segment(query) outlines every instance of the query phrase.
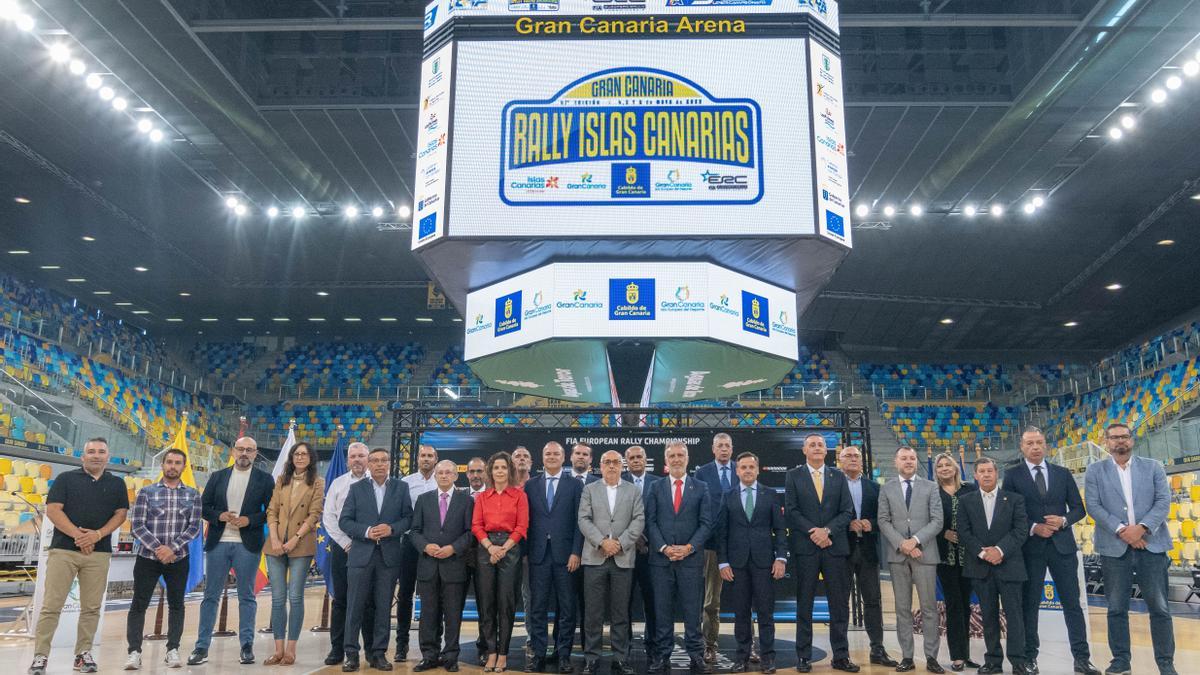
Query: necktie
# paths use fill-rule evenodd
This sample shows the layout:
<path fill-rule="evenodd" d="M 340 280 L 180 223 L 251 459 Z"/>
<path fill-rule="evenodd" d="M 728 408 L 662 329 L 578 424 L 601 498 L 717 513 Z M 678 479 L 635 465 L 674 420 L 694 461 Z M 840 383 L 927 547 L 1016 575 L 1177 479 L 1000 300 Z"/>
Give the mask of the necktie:
<path fill-rule="evenodd" d="M 823 501 L 823 472 L 819 471 L 812 472 L 812 473 L 815 490 L 819 501 Z"/>
<path fill-rule="evenodd" d="M 912 487 L 912 483 L 911 479 L 903 481 L 906 485 L 905 492 L 905 501 L 906 509 L 910 507 L 911 503 Z"/>
<path fill-rule="evenodd" d="M 723 492 L 728 492 L 731 488 L 731 484 L 729 478 L 729 467 L 724 465 L 721 469 L 721 480 L 722 488 Z"/>
<path fill-rule="evenodd" d="M 557 477 L 549 477 L 547 483 L 546 501 L 548 509 L 553 507 L 554 499 Z"/>
<path fill-rule="evenodd" d="M 678 514 L 681 506 L 682 490 L 682 485 L 683 481 L 680 479 L 675 479 L 675 485 L 673 502 L 675 514 Z"/>
<path fill-rule="evenodd" d="M 1035 484 L 1038 490 L 1040 497 L 1044 499 L 1047 495 L 1047 486 L 1042 466 L 1040 465 L 1034 467 L 1036 473 L 1035 478 Z"/>
<path fill-rule="evenodd" d="M 640 477 L 636 478 L 635 479 L 635 483 L 639 491 L 639 493 L 642 492 L 643 484 L 643 479 Z"/>
<path fill-rule="evenodd" d="M 444 525 L 445 520 L 448 508 L 449 493 L 442 492 L 440 496 L 439 513 L 440 511 L 440 524 Z"/>
<path fill-rule="evenodd" d="M 745 510 L 748 521 L 752 519 L 754 508 L 754 492 L 753 488 L 745 488 L 746 495 L 745 498 Z"/>

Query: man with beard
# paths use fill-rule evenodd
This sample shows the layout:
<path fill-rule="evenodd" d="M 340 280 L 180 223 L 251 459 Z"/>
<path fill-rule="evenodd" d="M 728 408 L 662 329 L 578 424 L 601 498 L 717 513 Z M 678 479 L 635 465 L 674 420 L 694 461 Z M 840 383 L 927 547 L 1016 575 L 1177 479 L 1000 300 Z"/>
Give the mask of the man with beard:
<path fill-rule="evenodd" d="M 322 519 L 326 532 L 332 540 L 330 548 L 333 595 L 330 623 L 330 634 L 331 650 L 323 663 L 331 666 L 340 664 L 344 659 L 345 627 L 348 602 L 347 571 L 348 553 L 352 544 L 350 537 L 341 529 L 339 521 L 347 495 L 351 486 L 367 477 L 367 460 L 369 449 L 365 443 L 355 442 L 347 447 L 347 461 L 348 471 L 334 479 L 326 495 Z M 373 613 L 369 606 L 363 618 L 362 631 L 364 643 L 369 644 L 373 636 Z"/>

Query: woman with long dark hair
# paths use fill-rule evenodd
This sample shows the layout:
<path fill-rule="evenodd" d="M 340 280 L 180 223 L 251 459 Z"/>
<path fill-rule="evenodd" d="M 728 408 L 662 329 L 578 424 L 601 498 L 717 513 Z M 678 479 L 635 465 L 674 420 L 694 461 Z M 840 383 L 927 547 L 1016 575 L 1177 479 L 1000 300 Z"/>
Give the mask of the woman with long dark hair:
<path fill-rule="evenodd" d="M 476 586 L 480 631 L 487 647 L 488 656 L 484 666 L 484 672 L 504 672 L 507 668 L 507 656 L 515 615 L 515 586 L 519 568 L 519 544 L 526 536 L 529 520 L 528 502 L 524 490 L 514 487 L 511 482 L 514 471 L 512 457 L 506 452 L 499 452 L 492 455 L 487 462 L 485 473 L 488 489 L 477 495 L 473 514 L 472 531 L 480 545 L 477 551 Z"/>
<path fill-rule="evenodd" d="M 937 567 L 937 575 L 942 587 L 946 611 L 946 631 L 952 671 L 960 672 L 967 668 L 979 668 L 978 664 L 970 660 L 971 582 L 963 576 L 965 549 L 959 542 L 957 535 L 958 525 L 958 507 L 960 496 L 977 489 L 974 484 L 961 482 L 960 467 L 948 451 L 937 455 L 934 468 L 935 477 L 938 484 L 944 517 L 943 530 L 936 539 L 939 551 L 940 562 Z"/>
<path fill-rule="evenodd" d="M 316 550 L 316 532 L 323 508 L 324 492 L 324 479 L 317 475 L 317 455 L 307 442 L 299 442 L 291 448 L 284 471 L 277 481 L 267 512 L 269 536 L 265 552 L 272 595 L 271 625 L 275 642 L 275 654 L 264 661 L 265 665 L 289 665 L 295 663 L 297 642 L 303 621 L 304 609 L 304 584 Z"/>

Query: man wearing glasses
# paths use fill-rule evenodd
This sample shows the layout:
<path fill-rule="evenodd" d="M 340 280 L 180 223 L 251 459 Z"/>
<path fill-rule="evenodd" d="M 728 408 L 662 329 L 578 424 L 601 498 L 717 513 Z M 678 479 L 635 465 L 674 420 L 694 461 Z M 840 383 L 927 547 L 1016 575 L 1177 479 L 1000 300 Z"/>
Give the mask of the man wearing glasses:
<path fill-rule="evenodd" d="M 1150 632 L 1156 662 L 1161 675 L 1175 675 L 1173 625 L 1167 602 L 1169 560 L 1167 554 L 1171 547 L 1171 537 L 1165 525 L 1172 495 L 1161 463 L 1151 459 L 1133 456 L 1133 432 L 1127 425 L 1116 423 L 1105 428 L 1105 444 L 1111 459 L 1089 464 L 1086 471 L 1085 488 L 1087 510 L 1096 522 L 1094 537 L 1095 551 L 1100 555 L 1107 606 L 1108 643 L 1113 657 L 1105 675 L 1127 675 L 1132 672 L 1128 613 L 1134 573 L 1150 616 Z"/>

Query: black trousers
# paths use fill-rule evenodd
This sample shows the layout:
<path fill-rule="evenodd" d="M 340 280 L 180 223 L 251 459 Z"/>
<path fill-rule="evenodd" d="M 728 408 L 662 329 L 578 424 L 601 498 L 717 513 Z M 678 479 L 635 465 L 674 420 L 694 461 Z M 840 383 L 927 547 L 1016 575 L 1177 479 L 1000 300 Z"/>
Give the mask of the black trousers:
<path fill-rule="evenodd" d="M 1084 614 L 1080 602 L 1080 590 L 1078 580 L 1078 560 L 1075 552 L 1065 556 L 1056 550 L 1051 542 L 1034 535 L 1024 550 L 1027 578 L 1024 588 L 1024 623 L 1026 631 L 1026 656 L 1031 661 L 1037 658 L 1040 645 L 1038 630 L 1039 607 L 1043 594 L 1045 574 L 1049 570 L 1062 605 L 1062 611 L 1074 660 L 1090 660 L 1090 651 Z M 1035 537 L 1041 541 L 1032 541 Z"/>
<path fill-rule="evenodd" d="M 570 656 L 576 623 L 575 588 L 573 575 L 567 570 L 566 564 L 554 563 L 548 554 L 544 561 L 536 564 L 529 564 L 529 583 L 531 598 L 531 611 L 526 623 L 529 632 L 531 648 L 535 656 L 545 656 L 548 641 L 547 634 L 548 613 L 552 600 L 556 606 L 553 632 L 556 651 L 560 659 Z"/>
<path fill-rule="evenodd" d="M 331 652 L 335 654 L 344 654 L 346 619 L 348 603 L 348 561 L 346 552 L 335 542 L 331 542 L 330 547 L 331 562 L 330 566 L 333 590 L 333 596 L 331 604 L 330 633 Z M 361 631 L 364 645 L 370 645 L 373 639 L 374 624 L 373 597 L 368 593 L 361 625 Z M 358 637 L 356 634 L 354 639 L 357 644 Z"/>
<path fill-rule="evenodd" d="M 127 640 L 129 652 L 140 652 L 142 648 L 145 616 L 160 575 L 165 583 L 168 611 L 168 626 L 167 649 L 178 649 L 183 631 L 185 614 L 185 592 L 190 566 L 188 556 L 167 564 L 137 555 L 134 566 L 134 585 L 133 596 L 127 619 Z"/>
<path fill-rule="evenodd" d="M 986 648 L 984 664 L 1000 666 L 1005 656 L 1000 643 L 1000 625 L 999 616 L 1002 604 L 1006 619 L 1008 656 L 1011 664 L 1015 666 L 1024 664 L 1026 651 L 1026 632 L 1023 619 L 1023 582 L 998 580 L 994 575 L 989 574 L 987 578 L 974 580 L 975 593 L 979 597 L 983 619 L 983 629 Z"/>
<path fill-rule="evenodd" d="M 518 576 L 520 555 L 519 547 L 514 547 L 493 566 L 486 548 L 479 546 L 476 561 L 476 594 L 480 618 L 480 630 L 485 640 L 487 652 L 507 657 L 515 616 L 515 580 Z M 500 546 L 510 537 L 508 533 L 488 534 L 493 544 Z"/>
<path fill-rule="evenodd" d="M 395 594 L 395 588 L 398 569 L 386 565 L 381 550 L 376 546 L 367 565 L 360 567 L 350 567 L 348 573 L 348 606 L 343 647 L 347 656 L 359 654 L 359 647 L 357 637 L 363 626 L 369 602 L 373 601 L 374 605 L 371 609 L 373 616 L 373 621 L 371 641 L 362 646 L 369 657 L 385 657 L 390 631 L 390 603 Z M 371 545 L 361 541 L 358 545 Z"/>
<path fill-rule="evenodd" d="M 416 569 L 420 554 L 413 546 L 406 536 L 404 543 L 398 580 L 396 606 L 397 629 L 396 638 L 397 651 L 407 651 L 413 612 L 413 600 L 416 587 Z"/>
<path fill-rule="evenodd" d="M 849 565 L 849 572 L 853 577 L 863 604 L 864 622 L 870 645 L 872 651 L 884 649 L 880 578 L 880 568 L 877 561 L 868 560 L 863 553 L 863 544 L 851 546 L 851 553 L 848 559 Z"/>
<path fill-rule="evenodd" d="M 771 568 L 747 566 L 733 569 L 734 578 L 732 584 L 732 609 L 734 613 L 734 633 L 737 644 L 736 661 L 745 662 L 749 657 L 753 636 L 753 630 L 751 612 L 756 613 L 758 618 L 760 655 L 764 661 L 773 661 L 775 656 L 774 642 L 775 626 L 773 615 L 775 596 Z"/>
<path fill-rule="evenodd" d="M 419 643 L 423 659 L 435 660 L 440 659 L 444 662 L 458 661 L 460 651 L 459 640 L 466 589 L 465 581 L 444 581 L 439 571 L 430 580 L 418 581 L 421 603 L 421 616 L 419 624 Z M 445 639 L 443 648 L 441 641 L 443 634 Z"/>
<path fill-rule="evenodd" d="M 656 653 L 655 644 L 657 628 L 654 595 L 654 588 L 648 554 L 639 553 L 636 557 L 633 579 L 634 586 L 637 590 L 631 591 L 629 613 L 632 622 L 633 612 L 634 599 L 640 596 L 643 609 L 644 621 L 643 643 L 647 656 L 652 656 Z"/>
<path fill-rule="evenodd" d="M 849 567 L 846 556 L 833 555 L 824 550 L 813 554 L 795 556 L 797 573 L 797 610 L 796 644 L 797 658 L 812 659 L 812 614 L 815 592 L 820 576 L 824 577 L 825 587 L 830 616 L 830 642 L 833 659 L 848 658 L 849 588 Z"/>
<path fill-rule="evenodd" d="M 962 576 L 963 567 L 941 564 L 937 565 L 937 573 L 942 589 L 946 610 L 946 638 L 951 661 L 965 661 L 970 659 L 970 632 L 971 610 L 970 598 L 972 591 L 971 580 Z"/>

